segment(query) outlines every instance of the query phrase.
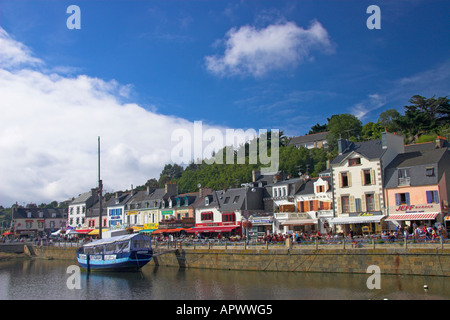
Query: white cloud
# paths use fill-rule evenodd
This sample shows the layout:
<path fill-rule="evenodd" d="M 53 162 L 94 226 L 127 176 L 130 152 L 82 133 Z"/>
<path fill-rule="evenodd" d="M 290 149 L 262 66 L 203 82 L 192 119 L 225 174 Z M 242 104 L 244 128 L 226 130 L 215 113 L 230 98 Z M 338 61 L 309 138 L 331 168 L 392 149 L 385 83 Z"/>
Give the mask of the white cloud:
<path fill-rule="evenodd" d="M 39 59 L 32 56 L 31 52 L 26 46 L 10 37 L 8 33 L 4 29 L 0 27 L 0 59 L 2 68 L 9 68 L 25 64 L 32 65 L 42 64 L 42 60 Z"/>
<path fill-rule="evenodd" d="M 121 85 L 114 80 L 108 81 L 84 75 L 69 77 L 54 73 L 43 72 L 35 67 L 43 61 L 30 56 L 30 51 L 25 45 L 11 39 L 7 32 L 0 28 L 0 57 L 8 63 L 0 65 L 0 101 L 2 113 L 0 120 L 0 205 L 10 205 L 16 202 L 32 202 L 36 203 L 65 200 L 97 186 L 97 137 L 101 136 L 101 150 L 102 178 L 106 190 L 115 191 L 143 184 L 152 177 L 158 178 L 164 164 L 171 162 L 171 150 L 176 143 L 171 141 L 171 132 L 176 129 L 185 128 L 191 132 L 193 123 L 181 118 L 162 115 L 149 111 L 136 104 L 121 102 L 124 96 L 128 96 L 130 85 Z M 210 128 L 204 123 L 204 129 Z"/>
<path fill-rule="evenodd" d="M 306 59 L 312 59 L 310 52 L 316 48 L 325 52 L 332 52 L 333 47 L 330 41 L 328 33 L 318 21 L 314 21 L 308 29 L 297 26 L 294 22 L 286 22 L 282 24 L 273 24 L 262 29 L 258 29 L 248 25 L 238 28 L 233 28 L 227 32 L 224 42 L 226 48 L 223 56 L 214 55 L 205 57 L 207 69 L 211 72 L 221 76 L 242 74 L 246 75 L 249 74 L 258 77 L 262 76 L 273 70 L 285 70 L 297 66 Z"/>
<path fill-rule="evenodd" d="M 356 104 L 353 108 L 352 112 L 355 116 L 361 120 L 365 118 L 367 115 L 369 113 L 380 108 L 386 104 L 386 97 L 377 93 L 375 94 L 370 94 L 367 99 L 362 102 Z"/>

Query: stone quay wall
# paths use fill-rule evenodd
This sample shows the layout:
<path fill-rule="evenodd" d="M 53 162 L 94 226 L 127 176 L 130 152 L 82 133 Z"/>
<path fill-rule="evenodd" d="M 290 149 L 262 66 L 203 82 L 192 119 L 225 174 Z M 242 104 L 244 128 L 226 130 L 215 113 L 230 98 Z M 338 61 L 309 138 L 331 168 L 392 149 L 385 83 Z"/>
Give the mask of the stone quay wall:
<path fill-rule="evenodd" d="M 407 249 L 391 249 L 387 248 L 373 249 L 362 249 L 358 248 L 346 249 L 255 249 L 246 249 L 202 248 L 198 249 L 188 248 L 184 249 L 156 248 L 154 257 L 149 265 L 164 267 L 216 269 L 221 270 L 240 270 L 263 271 L 294 272 L 351 273 L 366 273 L 369 266 L 374 265 L 378 266 L 383 274 L 450 276 L 450 249 L 427 248 Z M 48 246 L 33 246 L 33 252 L 29 254 L 38 258 L 70 260 L 76 262 L 76 248 L 65 248 Z"/>

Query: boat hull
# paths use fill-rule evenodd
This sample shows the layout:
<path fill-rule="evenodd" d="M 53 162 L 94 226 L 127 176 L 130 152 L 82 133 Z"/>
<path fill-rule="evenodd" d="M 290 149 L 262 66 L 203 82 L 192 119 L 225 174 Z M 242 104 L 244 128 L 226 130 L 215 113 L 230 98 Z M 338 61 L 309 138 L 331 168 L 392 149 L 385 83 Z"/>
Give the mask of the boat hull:
<path fill-rule="evenodd" d="M 112 254 L 89 254 L 77 253 L 77 257 L 78 263 L 81 269 L 87 271 L 138 271 L 149 262 L 151 261 L 153 254 L 152 250 L 148 250 L 144 251 L 140 250 L 141 251 L 133 251 L 128 253 Z"/>

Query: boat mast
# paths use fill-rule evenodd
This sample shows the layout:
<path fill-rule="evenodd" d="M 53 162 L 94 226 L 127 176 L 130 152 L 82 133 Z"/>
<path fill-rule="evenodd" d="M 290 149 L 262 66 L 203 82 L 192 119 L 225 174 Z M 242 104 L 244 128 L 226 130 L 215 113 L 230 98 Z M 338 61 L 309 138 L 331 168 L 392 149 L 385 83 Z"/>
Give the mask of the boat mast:
<path fill-rule="evenodd" d="M 99 205 L 100 212 L 99 215 L 99 239 L 102 239 L 102 181 L 100 175 L 100 135 L 98 138 L 98 181 Z"/>

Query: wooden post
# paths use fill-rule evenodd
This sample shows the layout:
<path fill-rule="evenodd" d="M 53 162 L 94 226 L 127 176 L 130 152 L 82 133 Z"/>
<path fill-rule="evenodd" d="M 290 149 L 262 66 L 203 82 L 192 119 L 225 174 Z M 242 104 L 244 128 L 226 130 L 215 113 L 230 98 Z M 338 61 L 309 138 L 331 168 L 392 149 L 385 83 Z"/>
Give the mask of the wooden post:
<path fill-rule="evenodd" d="M 268 250 L 268 246 L 269 244 L 267 240 L 266 241 L 266 250 Z"/>
<path fill-rule="evenodd" d="M 407 237 L 404 237 L 404 247 L 406 251 L 407 248 Z"/>
<path fill-rule="evenodd" d="M 444 245 L 443 238 L 441 235 L 440 238 L 441 250 L 445 249 L 444 248 Z"/>
<path fill-rule="evenodd" d="M 346 249 L 345 246 L 345 235 L 343 238 L 343 249 L 345 250 Z"/>
<path fill-rule="evenodd" d="M 315 241 L 315 247 L 317 251 L 318 249 L 318 240 L 316 236 Z"/>
<path fill-rule="evenodd" d="M 227 250 L 227 240 L 225 240 L 225 250 Z"/>

